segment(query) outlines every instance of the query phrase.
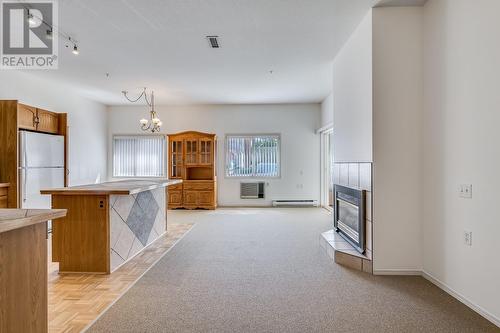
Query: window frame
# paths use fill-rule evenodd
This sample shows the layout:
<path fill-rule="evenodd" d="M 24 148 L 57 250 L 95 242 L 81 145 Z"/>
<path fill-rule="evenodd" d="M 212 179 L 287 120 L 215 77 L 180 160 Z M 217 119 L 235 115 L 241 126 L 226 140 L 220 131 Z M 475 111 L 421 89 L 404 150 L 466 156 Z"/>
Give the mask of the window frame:
<path fill-rule="evenodd" d="M 133 178 L 144 179 L 155 179 L 168 178 L 168 139 L 167 135 L 163 134 L 112 134 L 111 151 L 111 157 L 112 161 L 111 166 L 111 170 L 112 178 L 117 179 L 129 179 Z M 164 155 L 165 159 L 164 163 L 163 174 L 162 176 L 115 176 L 114 172 L 115 170 L 114 166 L 115 162 L 115 137 L 131 137 L 135 138 L 140 137 L 153 137 L 163 137 L 165 141 L 164 142 Z"/>
<path fill-rule="evenodd" d="M 231 133 L 225 134 L 224 147 L 224 179 L 250 179 L 254 180 L 261 179 L 282 179 L 282 137 L 281 133 Z M 277 153 L 278 161 L 278 175 L 276 176 L 229 176 L 227 173 L 227 166 L 228 158 L 227 154 L 228 140 L 231 137 L 265 137 L 267 136 L 278 137 L 278 155 Z"/>

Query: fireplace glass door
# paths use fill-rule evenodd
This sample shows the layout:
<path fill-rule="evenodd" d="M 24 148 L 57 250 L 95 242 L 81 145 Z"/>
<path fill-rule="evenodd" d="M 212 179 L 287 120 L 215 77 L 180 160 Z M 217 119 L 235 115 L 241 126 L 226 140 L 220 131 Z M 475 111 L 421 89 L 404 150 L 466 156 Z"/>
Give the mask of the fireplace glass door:
<path fill-rule="evenodd" d="M 339 206 L 339 210 L 338 227 L 346 233 L 353 239 L 359 242 L 359 208 L 356 206 L 346 201 L 339 199 L 338 202 Z"/>

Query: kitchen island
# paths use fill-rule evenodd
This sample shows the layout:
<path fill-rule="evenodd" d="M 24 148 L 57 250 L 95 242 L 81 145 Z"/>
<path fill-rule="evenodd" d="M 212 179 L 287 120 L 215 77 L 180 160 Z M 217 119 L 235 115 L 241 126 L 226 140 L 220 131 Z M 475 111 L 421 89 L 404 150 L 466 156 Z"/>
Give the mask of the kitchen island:
<path fill-rule="evenodd" d="M 47 315 L 48 296 L 47 291 L 47 270 L 48 266 L 47 259 L 47 220 L 63 217 L 66 213 L 64 209 L 54 210 L 24 209 L 0 209 L 0 332 L 47 332 L 48 328 Z"/>
<path fill-rule="evenodd" d="M 166 187 L 177 184 L 182 180 L 154 179 L 126 180 L 88 185 L 46 190 L 42 190 L 41 194 L 52 194 L 52 207 L 68 209 L 67 216 L 53 223 L 52 230 L 52 262 L 59 262 L 59 273 L 80 272 L 109 274 L 139 253 L 146 247 L 164 234 L 167 228 L 166 208 L 167 192 Z"/>

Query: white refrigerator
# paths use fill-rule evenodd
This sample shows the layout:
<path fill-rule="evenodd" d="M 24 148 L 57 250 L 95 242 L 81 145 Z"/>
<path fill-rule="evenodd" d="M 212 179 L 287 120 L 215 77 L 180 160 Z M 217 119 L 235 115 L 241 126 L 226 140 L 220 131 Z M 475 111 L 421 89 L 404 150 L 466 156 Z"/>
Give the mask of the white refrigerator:
<path fill-rule="evenodd" d="M 20 131 L 19 167 L 20 179 L 19 185 L 20 191 L 19 199 L 21 208 L 39 209 L 51 209 L 51 195 L 40 195 L 40 189 L 60 188 L 64 186 L 64 136 L 46 134 L 24 131 Z M 48 226 L 49 232 L 51 229 L 51 224 L 49 220 Z"/>

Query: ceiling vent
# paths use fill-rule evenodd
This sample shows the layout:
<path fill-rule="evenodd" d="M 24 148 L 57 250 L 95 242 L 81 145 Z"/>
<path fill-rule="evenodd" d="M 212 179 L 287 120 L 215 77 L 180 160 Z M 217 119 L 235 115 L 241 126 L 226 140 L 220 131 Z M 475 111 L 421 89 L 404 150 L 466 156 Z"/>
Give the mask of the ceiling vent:
<path fill-rule="evenodd" d="M 206 37 L 208 41 L 211 48 L 220 48 L 219 37 L 217 36 L 208 36 Z"/>

